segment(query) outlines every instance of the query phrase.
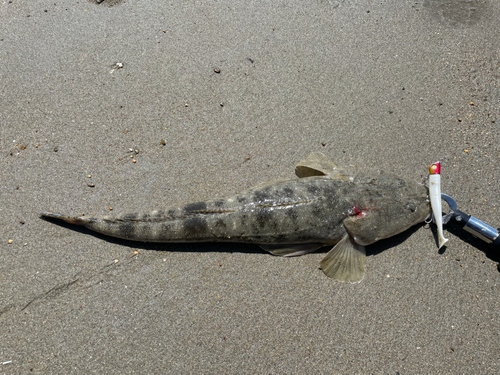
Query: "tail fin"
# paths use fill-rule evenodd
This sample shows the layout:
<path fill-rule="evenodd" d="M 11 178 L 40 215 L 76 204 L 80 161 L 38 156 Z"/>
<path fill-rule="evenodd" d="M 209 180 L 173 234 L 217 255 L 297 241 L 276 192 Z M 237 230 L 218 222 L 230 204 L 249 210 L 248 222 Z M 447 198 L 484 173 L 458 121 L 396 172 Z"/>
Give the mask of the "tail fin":
<path fill-rule="evenodd" d="M 71 217 L 63 215 L 56 213 L 51 213 L 45 212 L 40 214 L 41 217 L 45 218 L 61 220 L 68 223 L 76 225 L 85 225 L 88 221 L 88 219 L 81 218 L 75 217 Z"/>

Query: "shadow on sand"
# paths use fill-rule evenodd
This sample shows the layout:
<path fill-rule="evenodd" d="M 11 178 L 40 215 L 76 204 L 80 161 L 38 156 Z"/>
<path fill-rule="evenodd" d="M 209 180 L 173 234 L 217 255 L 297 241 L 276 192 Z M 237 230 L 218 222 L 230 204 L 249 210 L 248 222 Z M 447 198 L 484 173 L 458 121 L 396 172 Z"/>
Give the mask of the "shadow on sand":
<path fill-rule="evenodd" d="M 211 252 L 234 253 L 270 254 L 257 245 L 241 243 L 219 242 L 175 243 L 161 243 L 145 242 L 126 240 L 108 236 L 95 232 L 84 227 L 70 224 L 57 219 L 43 217 L 44 220 L 86 235 L 90 235 L 111 243 L 138 249 L 147 250 L 177 252 Z M 484 252 L 487 257 L 496 262 L 500 262 L 500 252 L 497 247 L 486 243 L 461 229 L 449 224 L 446 229 L 450 233 L 473 246 L 479 250 Z M 426 224 L 422 224 L 414 226 L 403 232 L 395 236 L 379 241 L 372 245 L 366 247 L 367 256 L 374 256 L 390 248 L 400 245 L 409 237 Z M 332 247 L 325 247 L 318 250 L 319 253 L 327 253 Z M 438 252 L 443 255 L 446 250 L 446 245 Z M 433 234 L 437 242 L 437 234 L 433 227 Z M 500 264 L 498 267 L 500 273 Z"/>

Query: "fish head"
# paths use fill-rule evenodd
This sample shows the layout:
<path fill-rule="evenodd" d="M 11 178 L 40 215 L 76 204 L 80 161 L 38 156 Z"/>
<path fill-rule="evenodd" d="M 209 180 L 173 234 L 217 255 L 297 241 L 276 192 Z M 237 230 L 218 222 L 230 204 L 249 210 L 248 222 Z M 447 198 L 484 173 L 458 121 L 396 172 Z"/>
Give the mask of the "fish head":
<path fill-rule="evenodd" d="M 428 190 L 424 185 L 413 182 L 408 182 L 396 177 L 379 175 L 374 178 L 363 178 L 358 184 L 356 204 L 350 210 L 343 224 L 350 236 L 360 245 L 369 245 L 379 240 L 393 236 L 402 232 L 414 225 L 423 221 L 430 212 L 430 205 L 428 197 Z"/>

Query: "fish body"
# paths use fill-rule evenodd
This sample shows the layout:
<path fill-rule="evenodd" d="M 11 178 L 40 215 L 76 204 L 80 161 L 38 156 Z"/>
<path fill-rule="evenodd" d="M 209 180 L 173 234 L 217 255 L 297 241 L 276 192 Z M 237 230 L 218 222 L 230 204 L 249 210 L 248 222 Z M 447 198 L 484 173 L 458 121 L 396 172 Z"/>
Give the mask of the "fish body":
<path fill-rule="evenodd" d="M 86 227 L 102 234 L 129 240 L 169 243 L 204 242 L 235 242 L 256 244 L 275 255 L 291 256 L 304 254 L 322 247 L 336 245 L 322 262 L 322 269 L 329 276 L 342 281 L 358 281 L 363 277 L 365 257 L 364 247 L 381 239 L 395 235 L 424 220 L 430 211 L 427 188 L 421 184 L 406 181 L 380 171 L 369 171 L 339 168 L 322 154 L 312 154 L 296 166 L 297 179 L 269 182 L 231 197 L 187 204 L 183 206 L 144 214 L 128 214 L 116 216 L 88 217 L 70 217 L 52 213 L 42 213 L 44 217 L 55 218 Z"/>

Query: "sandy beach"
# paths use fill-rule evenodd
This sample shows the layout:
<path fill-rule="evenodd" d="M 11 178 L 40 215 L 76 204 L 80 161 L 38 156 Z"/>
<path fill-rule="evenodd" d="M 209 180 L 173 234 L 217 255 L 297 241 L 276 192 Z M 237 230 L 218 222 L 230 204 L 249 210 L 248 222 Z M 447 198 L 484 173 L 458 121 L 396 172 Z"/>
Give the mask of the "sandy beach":
<path fill-rule="evenodd" d="M 0 373 L 333 374 L 491 374 L 500 372 L 500 251 L 459 230 L 446 229 L 447 247 L 438 251 L 433 226 L 421 224 L 402 234 L 367 247 L 367 273 L 360 284 L 340 283 L 326 277 L 317 266 L 325 253 L 286 258 L 273 256 L 255 246 L 236 244 L 148 244 L 114 239 L 68 225 L 57 225 L 38 217 L 44 211 L 78 215 L 142 212 L 229 195 L 270 180 L 294 177 L 294 166 L 311 152 L 323 152 L 338 164 L 385 169 L 406 179 L 425 180 L 431 162 L 442 161 L 442 190 L 457 200 L 460 209 L 496 227 L 500 226 L 500 26 L 500 2 L 484 0 L 367 1 L 363 0 L 256 1 L 153 1 L 125 0 L 36 1 L 2 0 L 0 6 Z"/>

